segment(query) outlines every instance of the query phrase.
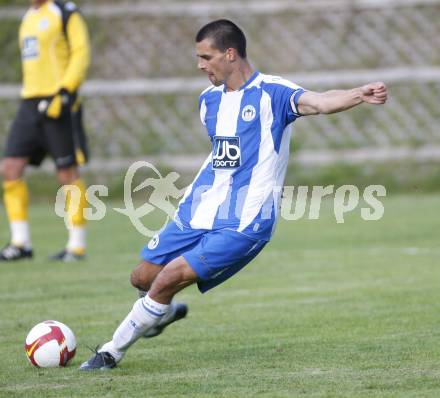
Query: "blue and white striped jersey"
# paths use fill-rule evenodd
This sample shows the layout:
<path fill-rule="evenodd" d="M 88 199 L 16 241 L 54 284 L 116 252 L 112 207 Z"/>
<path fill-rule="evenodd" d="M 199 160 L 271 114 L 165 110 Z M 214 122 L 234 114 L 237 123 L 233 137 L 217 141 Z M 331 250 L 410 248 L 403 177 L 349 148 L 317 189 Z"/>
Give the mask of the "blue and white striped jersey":
<path fill-rule="evenodd" d="M 251 77 L 238 91 L 228 92 L 223 85 L 218 87 L 212 86 L 201 93 L 199 104 L 201 121 L 205 125 L 213 148 L 212 152 L 205 161 L 192 184 L 188 187 L 176 213 L 176 222 L 190 228 L 212 230 L 224 228 L 236 230 L 256 239 L 269 240 L 277 220 L 282 187 L 288 162 L 289 148 L 292 122 L 300 116 L 297 111 L 298 101 L 304 89 L 282 78 L 255 72 Z"/>

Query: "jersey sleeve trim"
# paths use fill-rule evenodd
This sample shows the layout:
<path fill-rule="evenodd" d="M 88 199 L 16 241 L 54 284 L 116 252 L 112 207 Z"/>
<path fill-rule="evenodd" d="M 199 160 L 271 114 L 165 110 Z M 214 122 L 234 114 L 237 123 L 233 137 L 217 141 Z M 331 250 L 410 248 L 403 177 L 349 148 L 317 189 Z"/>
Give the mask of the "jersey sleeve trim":
<path fill-rule="evenodd" d="M 299 117 L 303 115 L 298 111 L 298 103 L 300 96 L 307 91 L 301 88 L 300 88 L 296 90 L 295 90 L 293 94 L 291 95 L 290 100 L 290 104 L 293 112 L 295 116 Z"/>
<path fill-rule="evenodd" d="M 207 109 L 205 101 L 205 99 L 203 99 L 199 105 L 200 113 L 200 117 L 201 121 L 204 126 L 206 125 L 205 118 L 206 113 Z"/>

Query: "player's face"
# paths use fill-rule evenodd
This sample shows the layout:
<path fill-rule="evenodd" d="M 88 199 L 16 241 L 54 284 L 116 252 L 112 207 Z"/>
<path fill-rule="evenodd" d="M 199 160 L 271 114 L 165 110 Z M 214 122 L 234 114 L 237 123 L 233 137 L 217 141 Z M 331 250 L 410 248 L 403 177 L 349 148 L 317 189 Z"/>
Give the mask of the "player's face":
<path fill-rule="evenodd" d="M 31 0 L 31 5 L 35 7 L 39 7 L 40 6 L 48 0 Z"/>
<path fill-rule="evenodd" d="M 198 60 L 198 68 L 207 74 L 209 79 L 213 85 L 218 86 L 223 85 L 230 72 L 230 63 L 227 57 L 227 51 L 223 52 L 213 47 L 211 39 L 205 39 L 200 42 L 196 43 L 196 52 Z"/>

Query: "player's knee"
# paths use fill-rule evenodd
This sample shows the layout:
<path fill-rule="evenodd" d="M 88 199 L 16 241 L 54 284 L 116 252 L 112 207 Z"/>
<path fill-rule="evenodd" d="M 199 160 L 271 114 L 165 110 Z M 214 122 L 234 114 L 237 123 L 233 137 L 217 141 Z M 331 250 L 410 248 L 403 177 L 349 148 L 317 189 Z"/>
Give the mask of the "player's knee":
<path fill-rule="evenodd" d="M 150 284 L 147 282 L 149 282 L 146 278 L 146 277 L 142 275 L 143 274 L 139 272 L 138 268 L 137 268 L 132 271 L 132 272 L 130 276 L 130 281 L 133 287 L 134 287 L 140 290 L 145 290 L 145 291 L 149 290 Z"/>
<path fill-rule="evenodd" d="M 133 270 L 130 276 L 130 281 L 133 286 L 134 287 L 141 290 L 147 291 L 149 290 L 153 280 L 155 279 L 158 273 L 162 270 L 161 266 L 156 265 L 143 261 Z"/>
<path fill-rule="evenodd" d="M 77 168 L 73 166 L 65 169 L 59 169 L 57 172 L 57 176 L 58 180 L 61 185 L 67 185 L 71 184 L 80 177 Z"/>
<path fill-rule="evenodd" d="M 0 170 L 1 176 L 5 179 L 7 179 L 7 171 L 8 173 L 7 166 L 8 166 L 6 160 L 3 160 L 0 164 Z"/>
<path fill-rule="evenodd" d="M 134 288 L 141 290 L 149 290 L 145 288 L 145 281 L 143 281 L 136 268 L 131 273 L 130 278 L 130 282 Z"/>
<path fill-rule="evenodd" d="M 1 168 L 0 166 L 2 176 L 6 180 L 15 180 L 21 178 L 23 173 L 23 170 L 25 166 L 25 161 L 21 162 L 17 160 L 8 158 L 5 158 L 1 163 Z"/>

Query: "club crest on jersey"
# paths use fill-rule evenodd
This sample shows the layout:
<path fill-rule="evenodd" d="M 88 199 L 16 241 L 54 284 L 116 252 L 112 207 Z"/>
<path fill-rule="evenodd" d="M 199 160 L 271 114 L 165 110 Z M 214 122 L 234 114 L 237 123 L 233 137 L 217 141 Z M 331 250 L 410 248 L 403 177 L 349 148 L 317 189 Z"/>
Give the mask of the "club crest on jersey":
<path fill-rule="evenodd" d="M 240 141 L 239 137 L 214 136 L 213 147 L 212 165 L 213 169 L 234 169 L 239 167 L 241 163 L 241 158 Z"/>
<path fill-rule="evenodd" d="M 49 26 L 49 20 L 46 18 L 42 19 L 41 18 L 39 25 L 39 30 L 42 31 L 46 30 Z"/>
<path fill-rule="evenodd" d="M 256 110 L 254 106 L 250 105 L 246 105 L 243 109 L 242 114 L 242 119 L 247 122 L 249 122 L 253 120 L 255 118 L 256 114 Z"/>

